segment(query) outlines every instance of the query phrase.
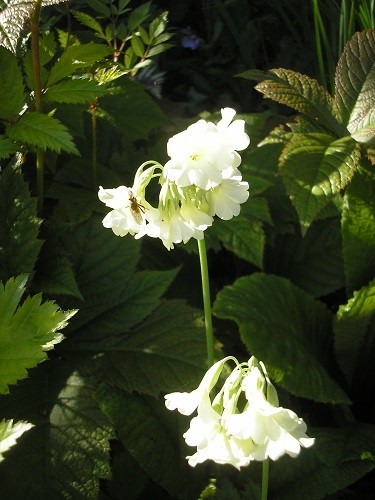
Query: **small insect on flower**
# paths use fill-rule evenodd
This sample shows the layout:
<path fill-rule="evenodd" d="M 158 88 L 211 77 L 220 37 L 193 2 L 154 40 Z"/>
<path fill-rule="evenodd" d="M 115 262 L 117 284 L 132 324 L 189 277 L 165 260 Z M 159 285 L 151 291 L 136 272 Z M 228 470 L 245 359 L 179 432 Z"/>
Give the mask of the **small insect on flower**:
<path fill-rule="evenodd" d="M 137 201 L 136 197 L 132 194 L 129 196 L 130 206 L 130 211 L 136 223 L 141 224 L 143 220 L 142 213 L 144 214 L 145 212 L 145 207 Z"/>

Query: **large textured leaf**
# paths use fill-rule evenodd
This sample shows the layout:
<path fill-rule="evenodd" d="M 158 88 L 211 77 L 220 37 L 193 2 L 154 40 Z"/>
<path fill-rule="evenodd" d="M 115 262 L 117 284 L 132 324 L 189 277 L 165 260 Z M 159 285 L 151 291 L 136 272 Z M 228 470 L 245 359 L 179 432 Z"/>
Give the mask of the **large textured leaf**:
<path fill-rule="evenodd" d="M 302 450 L 298 458 L 292 459 L 285 457 L 273 463 L 270 469 L 270 499 L 279 500 L 299 500 L 303 499 L 318 500 L 329 498 L 333 494 L 340 491 L 353 484 L 359 479 L 375 468 L 375 426 L 356 423 L 336 429 L 320 428 L 308 429 L 308 434 L 316 438 L 315 444 L 307 450 Z"/>
<path fill-rule="evenodd" d="M 331 353 L 332 345 L 331 316 L 325 306 L 287 280 L 276 276 L 257 273 L 250 276 L 238 279 L 233 285 L 225 287 L 217 296 L 214 306 L 214 314 L 221 318 L 234 320 L 239 326 L 241 337 L 249 352 L 264 362 L 272 378 L 279 384 L 293 394 L 321 402 L 350 403 L 342 388 L 330 377 L 329 372 L 332 361 Z"/>
<path fill-rule="evenodd" d="M 52 68 L 49 75 L 47 83 L 48 87 L 71 75 L 80 69 L 89 67 L 104 58 L 111 53 L 110 48 L 105 45 L 92 42 L 86 44 L 69 46 Z"/>
<path fill-rule="evenodd" d="M 35 426 L 23 436 L 19 443 L 8 452 L 0 468 L 1 494 L 4 498 L 13 499 L 57 500 L 62 498 L 79 499 L 98 499 L 99 481 L 110 477 L 109 462 L 109 439 L 113 436 L 108 420 L 100 411 L 92 396 L 93 388 L 88 380 L 83 379 L 63 362 L 55 360 L 42 365 L 31 373 L 30 379 L 23 381 L 14 388 L 11 395 L 2 397 L 0 401 L 0 413 L 8 418 L 12 415 L 18 419 L 25 419 Z"/>
<path fill-rule="evenodd" d="M 309 134 L 295 134 L 284 149 L 280 158 L 280 169 L 287 192 L 298 214 L 303 234 L 305 233 L 319 211 L 329 203 L 333 196 L 339 193 L 350 181 L 358 164 L 360 152 L 358 144 L 351 138 L 336 139 L 332 136 L 316 133 Z"/>
<path fill-rule="evenodd" d="M 23 273 L 32 273 L 42 244 L 41 240 L 37 239 L 39 228 L 41 221 L 36 215 L 36 199 L 30 197 L 28 186 L 24 180 L 22 174 L 17 170 L 9 166 L 0 173 L 0 217 L 2 222 L 0 225 L 0 280 L 6 280 L 13 276 Z"/>
<path fill-rule="evenodd" d="M 162 391 L 169 392 L 192 389 L 197 385 L 203 373 L 206 359 L 206 347 L 203 321 L 200 313 L 179 300 L 168 300 L 162 302 L 160 306 L 155 310 L 140 324 L 127 333 L 127 324 L 125 323 L 121 335 L 113 334 L 119 330 L 119 320 L 115 317 L 105 325 L 101 326 L 102 341 L 90 342 L 88 337 L 86 342 L 69 343 L 65 346 L 67 350 L 74 349 L 90 355 L 88 369 L 96 374 L 98 378 L 108 381 L 112 385 L 119 387 L 130 392 L 135 391 L 156 396 Z M 101 356 L 91 356 L 96 352 L 100 352 Z"/>
<path fill-rule="evenodd" d="M 347 304 L 340 306 L 337 315 L 337 319 L 334 324 L 335 340 L 335 349 L 338 362 L 349 383 L 359 386 L 362 394 L 370 394 L 370 388 L 374 386 L 375 374 L 374 360 L 375 348 L 375 281 L 373 280 L 369 285 L 362 288 L 354 294 Z"/>
<path fill-rule="evenodd" d="M 29 112 L 21 116 L 21 117 L 16 123 L 12 124 L 7 127 L 7 134 L 10 139 L 32 146 L 38 147 L 44 150 L 49 149 L 58 153 L 62 150 L 70 153 L 79 154 L 73 142 L 72 137 L 65 126 L 60 121 L 53 117 L 35 112 Z"/>
<path fill-rule="evenodd" d="M 335 99 L 341 115 L 342 122 L 355 140 L 366 143 L 375 140 L 375 108 L 374 104 L 375 98 L 375 29 L 356 33 L 346 45 L 338 64 L 335 79 Z"/>
<path fill-rule="evenodd" d="M 197 483 L 197 476 L 199 472 L 195 471 L 193 480 L 192 470 L 182 454 L 189 451 L 185 448 L 181 449 L 181 436 L 176 426 L 176 415 L 166 410 L 164 403 L 153 398 L 141 396 L 136 394 L 130 395 L 102 384 L 96 394 L 96 398 L 102 410 L 110 419 L 121 441 L 125 447 L 146 473 L 158 484 L 168 491 L 173 498 L 187 499 L 198 498 Z"/>
<path fill-rule="evenodd" d="M 264 81 L 257 84 L 255 88 L 266 97 L 288 106 L 302 113 L 314 121 L 317 121 L 333 132 L 339 133 L 340 127 L 336 118 L 336 113 L 333 100 L 326 90 L 317 83 L 317 81 L 305 75 L 293 71 L 280 68 L 281 69 L 273 69 L 264 74 Z M 253 78 L 251 72 L 247 73 L 243 73 L 241 76 Z"/>
<path fill-rule="evenodd" d="M 25 290 L 26 277 L 22 275 L 8 281 L 4 286 L 0 284 L 0 393 L 8 393 L 8 386 L 27 376 L 28 370 L 47 358 L 46 351 L 52 349 L 54 345 L 62 340 L 62 335 L 60 331 L 64 328 L 73 313 L 64 312 L 52 301 L 41 303 L 41 296 L 27 297 L 20 306 L 19 302 Z"/>
<path fill-rule="evenodd" d="M 21 421 L 13 424 L 13 420 L 4 420 L 0 422 L 0 463 L 4 458 L 3 454 L 16 444 L 17 439 L 26 431 L 33 427 L 33 425 L 27 422 L 23 422 Z"/>
<path fill-rule="evenodd" d="M 371 168 L 365 169 L 361 167 L 357 172 L 346 191 L 342 214 L 342 231 L 344 264 L 346 283 L 349 295 L 355 290 L 360 288 L 368 283 L 374 277 L 375 269 L 375 176 Z"/>
<path fill-rule="evenodd" d="M 47 102 L 70 103 L 82 103 L 89 102 L 102 95 L 105 93 L 105 88 L 97 84 L 94 80 L 82 79 L 75 79 L 71 80 L 65 80 L 57 83 L 48 88 L 44 94 L 44 98 Z"/>
<path fill-rule="evenodd" d="M 13 121 L 20 112 L 25 102 L 25 97 L 22 73 L 18 65 L 17 60 L 8 50 L 0 46 L 0 66 L 2 69 L 0 72 L 0 86 L 2 98 L 0 100 L 0 119 L 4 119 L 8 121 Z"/>
<path fill-rule="evenodd" d="M 343 268 L 342 247 L 340 223 L 336 218 L 314 221 L 304 237 L 294 233 L 277 234 L 272 248 L 268 248 L 265 261 L 265 268 L 268 273 L 280 275 L 290 279 L 293 283 L 316 297 L 326 296 L 345 286 L 345 280 Z"/>
<path fill-rule="evenodd" d="M 223 243 L 226 248 L 230 250 L 236 255 L 241 258 L 255 264 L 259 268 L 263 268 L 263 255 L 265 240 L 264 232 L 261 223 L 240 215 L 229 221 L 224 221 L 219 219 L 215 221 L 215 229 L 218 237 Z"/>

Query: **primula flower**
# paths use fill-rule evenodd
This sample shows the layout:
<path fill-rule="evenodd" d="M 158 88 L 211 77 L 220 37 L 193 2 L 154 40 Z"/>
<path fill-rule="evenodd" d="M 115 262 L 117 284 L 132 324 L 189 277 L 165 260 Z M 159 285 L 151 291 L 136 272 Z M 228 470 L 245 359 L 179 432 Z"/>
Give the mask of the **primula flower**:
<path fill-rule="evenodd" d="M 224 220 L 228 220 L 235 216 L 239 215 L 240 211 L 240 204 L 244 203 L 249 198 L 249 183 L 242 181 L 242 177 L 238 169 L 230 167 L 222 172 L 222 176 L 223 178 L 220 184 L 207 192 L 207 198 L 209 205 L 210 215 L 216 215 Z"/>
<path fill-rule="evenodd" d="M 170 158 L 164 168 L 164 174 L 168 180 L 174 182 L 181 187 L 196 185 L 202 189 L 207 190 L 220 184 L 222 177 L 222 172 L 229 167 L 236 168 L 241 164 L 241 158 L 237 151 L 246 148 L 250 140 L 244 131 L 244 121 L 240 120 L 230 123 L 236 112 L 230 108 L 221 109 L 222 119 L 218 124 L 201 120 L 191 125 L 184 131 L 170 138 L 167 144 L 167 151 Z"/>
<path fill-rule="evenodd" d="M 196 453 L 187 457 L 191 466 L 210 460 L 223 464 L 230 464 L 239 469 L 254 460 L 262 461 L 268 458 L 276 460 L 285 454 L 295 457 L 299 454 L 301 447 L 311 447 L 315 440 L 306 436 L 306 423 L 291 410 L 279 407 L 276 390 L 270 381 L 264 366 L 253 357 L 246 363 L 239 364 L 235 358 L 227 357 L 213 365 L 206 373 L 197 389 L 189 393 L 173 393 L 165 396 L 167 408 L 171 410 L 178 409 L 183 415 L 191 415 L 197 408 L 197 415 L 191 420 L 189 428 L 183 436 L 188 445 L 197 447 Z M 210 394 L 214 390 L 225 363 L 231 359 L 236 362 L 236 366 L 215 395 Z M 247 401 L 244 407 L 241 401 L 244 394 Z"/>

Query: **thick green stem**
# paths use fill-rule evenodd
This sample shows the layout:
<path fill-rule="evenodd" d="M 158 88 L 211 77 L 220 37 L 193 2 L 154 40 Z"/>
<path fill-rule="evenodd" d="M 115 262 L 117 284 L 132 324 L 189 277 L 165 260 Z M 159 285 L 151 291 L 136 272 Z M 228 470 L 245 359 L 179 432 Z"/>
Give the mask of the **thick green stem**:
<path fill-rule="evenodd" d="M 214 340 L 212 323 L 211 302 L 210 293 L 209 278 L 207 258 L 205 241 L 202 239 L 198 241 L 198 245 L 200 260 L 202 287 L 204 309 L 205 323 L 206 336 L 207 352 L 207 363 L 209 367 L 213 365 L 214 361 Z"/>
<path fill-rule="evenodd" d="M 39 19 L 42 0 L 37 0 L 30 19 L 31 35 L 31 46 L 32 62 L 34 86 L 35 106 L 36 111 L 43 114 L 42 89 L 39 50 Z M 44 153 L 41 148 L 37 148 L 36 157 L 37 192 L 39 213 L 41 214 L 43 210 L 44 188 Z"/>
<path fill-rule="evenodd" d="M 97 98 L 90 106 L 92 118 L 92 168 L 93 186 L 96 191 L 98 186 L 97 175 L 97 118 L 96 114 L 97 104 Z"/>
<path fill-rule="evenodd" d="M 269 468 L 269 459 L 267 458 L 263 461 L 262 470 L 262 483 L 261 500 L 267 500 L 268 494 L 268 488 Z"/>

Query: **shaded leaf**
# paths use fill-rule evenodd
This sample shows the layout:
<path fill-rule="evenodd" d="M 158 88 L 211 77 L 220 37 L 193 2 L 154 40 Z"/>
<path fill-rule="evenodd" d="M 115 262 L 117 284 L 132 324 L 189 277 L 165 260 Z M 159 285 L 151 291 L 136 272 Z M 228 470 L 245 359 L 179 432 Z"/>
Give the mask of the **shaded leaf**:
<path fill-rule="evenodd" d="M 63 362 L 55 360 L 42 365 L 31 373 L 30 379 L 23 381 L 12 390 L 12 395 L 4 396 L 0 401 L 0 412 L 6 416 L 12 415 L 32 422 L 34 426 L 15 447 L 10 450 L 0 468 L 0 477 L 2 488 L 2 495 L 6 498 L 20 498 L 57 500 L 63 497 L 78 499 L 97 498 L 99 493 L 99 480 L 110 478 L 109 457 L 109 440 L 112 436 L 112 431 L 107 419 L 100 411 L 92 396 L 93 388 L 90 381 L 81 377 Z"/>
<path fill-rule="evenodd" d="M 41 220 L 37 218 L 37 202 L 35 198 L 31 198 L 29 192 L 28 185 L 19 171 L 9 166 L 0 173 L 0 214 L 2 222 L 0 226 L 0 280 L 6 280 L 13 276 L 23 273 L 32 273 L 43 241 L 38 239 L 38 234 Z"/>
<path fill-rule="evenodd" d="M 314 500 L 324 499 L 337 492 L 353 484 L 375 468 L 375 444 L 374 440 L 375 432 L 375 426 L 357 423 L 336 429 L 320 428 L 308 429 L 308 435 L 315 437 L 315 444 L 310 448 L 302 451 L 297 460 L 284 457 L 273 463 L 270 469 L 270 487 L 269 496 L 270 500 L 299 500 L 303 498 Z"/>
<path fill-rule="evenodd" d="M 362 288 L 354 293 L 353 297 L 345 304 L 340 307 L 337 313 L 337 318 L 334 324 L 335 342 L 335 348 L 337 359 L 344 374 L 349 384 L 353 384 L 353 378 L 359 388 L 360 387 L 363 394 L 370 394 L 370 387 L 374 385 L 374 380 L 375 372 L 373 360 L 375 349 L 375 281 L 373 280 L 369 285 Z"/>
<path fill-rule="evenodd" d="M 235 283 L 222 289 L 217 296 L 214 306 L 214 314 L 221 318 L 234 320 L 239 326 L 241 337 L 249 352 L 264 362 L 271 377 L 279 384 L 294 395 L 312 399 L 321 402 L 349 403 L 349 399 L 341 388 L 328 374 L 332 364 L 331 350 L 332 346 L 331 315 L 325 306 L 284 278 L 258 273 L 237 279 Z"/>
<path fill-rule="evenodd" d="M 0 285 L 0 393 L 8 393 L 8 386 L 27 376 L 28 370 L 47 358 L 46 351 L 52 349 L 54 345 L 62 340 L 61 330 L 66 326 L 68 320 L 75 312 L 64 312 L 52 301 L 41 303 L 41 295 L 26 298 L 23 303 L 19 304 L 21 297 L 25 291 L 26 277 L 22 275 L 8 281 L 4 286 Z"/>
<path fill-rule="evenodd" d="M 356 33 L 354 35 L 346 45 L 338 63 L 335 79 L 335 100 L 341 115 L 341 119 L 354 139 L 360 142 L 369 142 L 375 140 L 375 108 L 374 104 L 375 96 L 375 31 L 374 29 Z"/>
<path fill-rule="evenodd" d="M 66 127 L 54 117 L 35 112 L 28 112 L 20 117 L 19 121 L 7 127 L 7 134 L 10 139 L 33 146 L 39 147 L 44 150 L 49 149 L 58 153 L 62 150 L 69 153 L 78 154 L 76 147 L 73 142 L 72 137 Z"/>
<path fill-rule="evenodd" d="M 25 103 L 25 91 L 23 83 L 22 73 L 15 56 L 6 49 L 0 46 L 0 67 L 4 69 L 0 73 L 0 86 L 2 98 L 0 100 L 0 118 L 9 121 L 14 121 L 22 109 Z M 0 12 L 0 16 L 4 13 Z"/>
<path fill-rule="evenodd" d="M 347 289 L 349 295 L 355 290 L 369 283 L 375 274 L 375 176 L 371 168 L 368 169 L 360 168 L 356 173 L 352 181 L 346 190 L 342 214 L 342 227 L 343 249 L 344 265 Z"/>
<path fill-rule="evenodd" d="M 7 138 L 5 137 L 0 135 L 0 158 L 7 158 L 11 155 L 19 151 L 19 147 L 18 147 Z"/>
<path fill-rule="evenodd" d="M 302 233 L 304 234 L 320 210 L 330 202 L 333 196 L 339 193 L 350 181 L 358 164 L 360 153 L 359 147 L 354 140 L 348 137 L 336 140 L 331 135 L 313 134 L 295 134 L 285 147 L 280 158 L 280 169 L 287 192 L 299 216 Z"/>

